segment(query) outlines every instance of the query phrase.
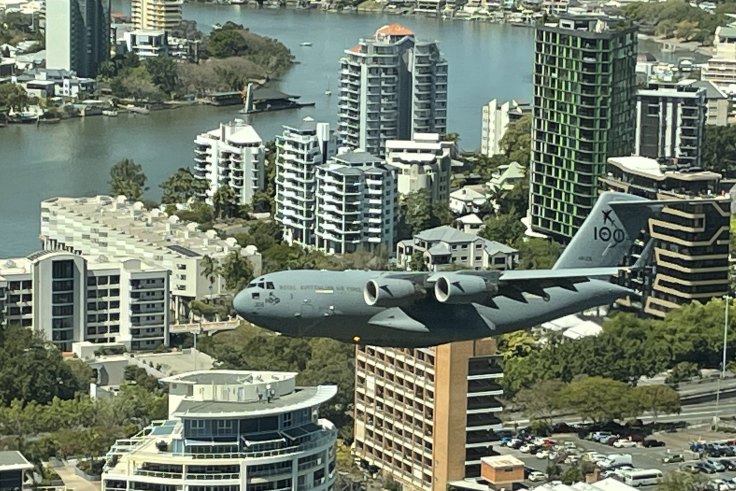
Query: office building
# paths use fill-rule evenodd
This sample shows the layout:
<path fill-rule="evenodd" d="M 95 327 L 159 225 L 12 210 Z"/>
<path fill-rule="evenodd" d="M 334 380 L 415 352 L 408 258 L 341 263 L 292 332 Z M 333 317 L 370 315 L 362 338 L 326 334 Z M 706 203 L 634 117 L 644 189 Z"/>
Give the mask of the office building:
<path fill-rule="evenodd" d="M 699 167 L 701 163 L 703 133 L 707 115 L 706 96 L 706 89 L 691 86 L 690 81 L 667 87 L 652 85 L 637 92 L 637 101 L 636 132 L 634 154 L 658 160 L 676 160 L 679 166 Z"/>
<path fill-rule="evenodd" d="M 692 301 L 704 302 L 729 293 L 729 255 L 730 197 L 718 193 L 720 174 L 704 171 L 681 171 L 675 166 L 661 164 L 654 160 L 635 156 L 609 159 L 607 175 L 601 178 L 601 188 L 634 194 L 650 199 L 671 200 L 681 199 L 682 203 L 668 204 L 659 216 L 649 219 L 648 228 L 638 242 L 639 246 L 632 251 L 632 262 L 642 251 L 642 245 L 653 239 L 653 269 L 624 275 L 624 282 L 641 293 L 641 302 L 636 299 L 622 299 L 619 303 L 639 310 L 650 316 L 663 317 L 671 310 Z"/>
<path fill-rule="evenodd" d="M 131 0 L 131 19 L 135 30 L 161 30 L 165 31 L 174 29 L 180 25 L 182 20 L 182 0 Z"/>
<path fill-rule="evenodd" d="M 161 380 L 169 386 L 169 416 L 167 420 L 157 422 L 131 438 L 117 441 L 107 454 L 107 465 L 102 477 L 101 490 L 106 491 L 133 489 L 153 491 L 195 490 L 206 491 L 235 491 L 239 490 L 270 491 L 284 490 L 325 491 L 334 489 L 336 474 L 336 428 L 330 421 L 318 418 L 318 407 L 334 397 L 338 388 L 333 385 L 296 387 L 296 373 L 217 370 L 184 373 Z"/>
<path fill-rule="evenodd" d="M 635 141 L 637 33 L 635 28 L 617 28 L 612 21 L 602 16 L 562 14 L 557 25 L 545 24 L 536 28 L 530 206 L 532 230 L 564 242 L 568 241 L 586 218 L 598 196 L 598 177 L 605 174 L 606 159 L 613 156 L 632 155 Z"/>
<path fill-rule="evenodd" d="M 356 347 L 356 373 L 354 451 L 356 456 L 391 476 L 406 489 L 445 491 L 449 481 L 480 476 L 481 458 L 495 454 L 491 444 L 498 439 L 494 433 L 502 427 L 498 414 L 503 407 L 497 398 L 502 396 L 501 380 L 503 376 L 500 356 L 495 355 L 495 342 L 490 339 L 452 343 L 430 348 L 406 349 L 360 346 Z"/>
<path fill-rule="evenodd" d="M 159 209 L 146 210 L 141 202 L 131 203 L 123 197 L 98 196 L 89 198 L 72 198 L 60 197 L 44 200 L 41 204 L 41 238 L 44 250 L 63 250 L 91 256 L 105 256 L 111 259 L 134 257 L 164 268 L 172 273 L 169 285 L 173 310 L 177 320 L 188 315 L 187 306 L 191 299 L 225 294 L 224 282 L 219 276 L 212 281 L 203 273 L 203 259 L 209 257 L 219 264 L 231 253 L 240 254 L 251 262 L 255 275 L 261 274 L 261 255 L 254 246 L 240 247 L 234 238 L 220 239 L 214 230 L 201 232 L 197 223 L 181 223 L 176 215 L 169 216 Z"/>
<path fill-rule="evenodd" d="M 45 30 L 46 48 L 46 68 L 75 71 L 78 76 L 96 78 L 101 63 L 109 58 L 110 52 L 110 0 L 53 0 L 46 3 L 46 26 Z"/>
<path fill-rule="evenodd" d="M 430 271 L 440 271 L 448 267 L 454 267 L 458 266 L 464 269 L 485 270 L 491 269 L 496 270 L 512 269 L 518 261 L 518 250 L 495 241 L 489 240 L 470 233 L 466 233 L 450 226 L 440 226 L 417 233 L 412 239 L 402 240 L 397 245 L 397 265 L 406 268 L 415 254 L 420 254 L 426 269 Z"/>
<path fill-rule="evenodd" d="M 316 167 L 325 163 L 337 149 L 328 123 L 318 123 L 310 118 L 305 118 L 300 125 L 292 126 L 285 126 L 282 135 L 276 138 L 277 153 L 276 160 L 276 208 L 275 219 L 282 226 L 285 240 L 290 244 L 314 245 L 315 241 L 316 219 Z"/>
<path fill-rule="evenodd" d="M 393 245 L 397 215 L 397 195 L 395 170 L 386 165 L 379 159 L 365 152 L 351 152 L 336 155 L 329 163 L 317 167 L 316 176 L 316 247 L 326 252 L 343 254 L 366 250 L 376 250 L 382 246 L 390 251 Z"/>
<path fill-rule="evenodd" d="M 411 140 L 390 140 L 386 142 L 386 163 L 397 170 L 398 193 L 403 196 L 420 191 L 426 190 L 432 202 L 445 203 L 449 201 L 452 166 L 451 152 L 454 143 L 449 141 L 442 141 L 439 134 L 430 134 L 416 133 Z"/>
<path fill-rule="evenodd" d="M 255 192 L 265 189 L 265 148 L 261 138 L 253 127 L 240 119 L 231 122 L 220 124 L 220 128 L 198 135 L 194 141 L 195 151 L 193 174 L 195 178 L 206 182 L 210 188 L 199 197 L 211 205 L 214 194 L 223 186 L 228 186 L 234 190 L 241 205 L 251 204 Z"/>
<path fill-rule="evenodd" d="M 73 342 L 88 341 L 95 343 L 119 342 L 134 350 L 149 350 L 168 344 L 169 306 L 169 272 L 164 268 L 130 258 L 111 260 L 105 257 L 82 256 L 68 252 L 40 251 L 27 257 L 0 260 L 0 296 L 5 298 L 0 319 L 2 323 L 35 329 L 63 351 L 71 351 Z"/>
<path fill-rule="evenodd" d="M 508 129 L 509 124 L 519 119 L 526 114 L 531 114 L 531 105 L 527 103 L 523 103 L 513 100 L 503 102 L 493 98 L 488 104 L 483 106 L 482 113 L 481 154 L 489 157 L 503 153 L 500 146 L 500 142 Z"/>
<path fill-rule="evenodd" d="M 707 61 L 703 66 L 701 70 L 701 76 L 702 80 L 711 82 L 720 89 L 729 92 L 733 92 L 736 88 L 731 86 L 736 85 L 736 27 L 731 25 L 717 27 L 715 33 L 713 43 L 715 50 L 714 56 Z"/>
<path fill-rule="evenodd" d="M 380 157 L 385 155 L 386 140 L 411 138 L 415 133 L 447 133 L 447 63 L 441 54 L 437 43 L 420 41 L 415 38 L 414 32 L 398 24 L 389 24 L 378 29 L 372 38 L 361 39 L 357 45 L 345 51 L 345 55 L 341 60 L 340 92 L 338 122 L 338 137 L 341 143 L 353 149 L 360 149 Z"/>
<path fill-rule="evenodd" d="M 731 102 L 729 96 L 719 89 L 711 82 L 704 80 L 699 81 L 694 81 L 692 84 L 693 87 L 702 88 L 706 90 L 706 125 L 710 125 L 725 126 L 729 124 L 729 117 L 731 110 Z"/>

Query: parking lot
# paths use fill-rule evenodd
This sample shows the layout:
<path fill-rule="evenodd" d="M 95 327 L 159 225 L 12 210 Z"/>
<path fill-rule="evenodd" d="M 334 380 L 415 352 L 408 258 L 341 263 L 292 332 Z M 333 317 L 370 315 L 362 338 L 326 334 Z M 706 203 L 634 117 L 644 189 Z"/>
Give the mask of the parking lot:
<path fill-rule="evenodd" d="M 669 454 L 682 454 L 686 462 L 694 463 L 700 461 L 698 454 L 689 450 L 689 439 L 697 440 L 696 435 L 678 434 L 666 434 L 656 434 L 651 437 L 665 442 L 665 447 L 646 448 L 641 446 L 626 448 L 619 448 L 589 440 L 580 438 L 574 434 L 557 434 L 552 437 L 557 443 L 559 448 L 566 441 L 573 442 L 581 455 L 586 452 L 597 452 L 604 455 L 619 454 L 630 454 L 632 458 L 632 465 L 639 469 L 658 469 L 665 473 L 679 469 L 684 463 L 674 463 L 666 464 L 661 460 Z M 528 468 L 544 472 L 551 462 L 545 458 L 540 458 L 518 450 L 499 445 L 495 448 L 500 453 L 514 456 L 523 461 Z M 736 471 L 727 471 L 711 474 L 701 474 L 704 480 L 709 481 L 716 479 L 730 480 L 736 477 Z M 561 463 L 563 469 L 569 466 Z M 534 485 L 542 484 L 538 482 L 529 484 Z M 730 460 L 736 460 L 735 456 Z M 736 485 L 732 488 L 736 490 Z"/>

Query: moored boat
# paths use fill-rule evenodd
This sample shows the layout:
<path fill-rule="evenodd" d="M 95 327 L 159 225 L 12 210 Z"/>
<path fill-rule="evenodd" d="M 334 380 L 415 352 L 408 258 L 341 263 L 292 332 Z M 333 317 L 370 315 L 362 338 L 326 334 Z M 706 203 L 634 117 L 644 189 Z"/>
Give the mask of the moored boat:
<path fill-rule="evenodd" d="M 111 117 L 117 117 L 118 115 L 118 111 L 115 109 L 107 109 L 102 111 L 102 115 L 104 116 Z"/>

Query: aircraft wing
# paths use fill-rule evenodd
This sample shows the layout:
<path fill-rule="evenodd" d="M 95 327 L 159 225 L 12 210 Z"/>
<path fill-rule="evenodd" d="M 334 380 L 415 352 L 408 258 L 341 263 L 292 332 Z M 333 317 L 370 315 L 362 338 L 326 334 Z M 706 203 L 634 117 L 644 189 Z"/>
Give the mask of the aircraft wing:
<path fill-rule="evenodd" d="M 534 270 L 513 270 L 501 272 L 498 282 L 498 295 L 504 296 L 525 302 L 524 291 L 545 298 L 547 295 L 544 290 L 551 287 L 561 287 L 571 291 L 576 291 L 575 284 L 587 282 L 592 278 L 612 276 L 629 269 L 625 267 L 604 267 L 602 268 L 581 268 Z"/>

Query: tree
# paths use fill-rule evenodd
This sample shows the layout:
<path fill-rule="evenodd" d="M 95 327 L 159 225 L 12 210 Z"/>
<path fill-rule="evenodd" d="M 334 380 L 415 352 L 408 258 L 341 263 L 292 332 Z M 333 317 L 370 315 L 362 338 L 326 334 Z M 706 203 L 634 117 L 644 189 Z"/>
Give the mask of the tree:
<path fill-rule="evenodd" d="M 11 83 L 6 84 L 0 84 L 0 110 L 3 108 L 8 108 L 14 111 L 19 112 L 24 110 L 28 107 L 30 99 L 27 93 L 23 87 L 19 85 Z"/>
<path fill-rule="evenodd" d="M 692 474 L 692 473 L 679 470 L 676 470 L 665 473 L 661 481 L 657 485 L 657 491 L 696 491 L 703 488 L 707 480 L 707 479 L 699 474 Z"/>
<path fill-rule="evenodd" d="M 74 378 L 81 391 L 87 392 L 91 382 L 95 381 L 94 372 L 88 364 L 77 358 L 72 358 L 66 362 Z"/>
<path fill-rule="evenodd" d="M 219 186 L 212 199 L 215 215 L 218 218 L 232 218 L 238 216 L 239 208 L 239 202 L 237 194 L 233 188 L 227 185 Z"/>
<path fill-rule="evenodd" d="M 517 120 L 510 123 L 506 132 L 499 143 L 500 147 L 503 152 L 511 161 L 515 161 L 525 167 L 529 167 L 531 152 L 531 127 L 532 119 L 531 114 L 526 114 Z"/>
<path fill-rule="evenodd" d="M 631 389 L 626 383 L 600 377 L 583 377 L 568 384 L 560 394 L 561 405 L 575 411 L 581 417 L 585 420 L 590 420 L 596 423 L 607 422 L 627 417 L 636 416 L 638 407 L 637 402 L 632 395 Z"/>
<path fill-rule="evenodd" d="M 449 224 L 452 222 L 452 214 L 450 211 L 448 203 L 433 203 L 430 195 L 427 190 L 422 190 L 407 195 L 401 205 L 399 212 L 399 236 L 405 238 L 410 237 L 426 229 Z"/>
<path fill-rule="evenodd" d="M 114 196 L 123 195 L 131 201 L 139 200 L 142 196 L 144 191 L 148 189 L 145 185 L 147 178 L 141 166 L 130 159 L 123 159 L 113 166 L 110 173 L 111 178 L 109 182 L 111 188 L 111 192 Z"/>
<path fill-rule="evenodd" d="M 208 185 L 204 180 L 195 178 L 190 169 L 186 168 L 180 168 L 169 178 L 159 185 L 163 191 L 161 203 L 168 204 L 179 204 L 186 203 L 193 198 L 203 194 L 208 189 Z"/>
<path fill-rule="evenodd" d="M 736 127 L 730 125 L 726 126 L 706 125 L 704 131 L 703 139 L 702 162 L 705 169 L 717 172 L 724 172 L 728 174 L 733 174 L 736 169 Z"/>
<path fill-rule="evenodd" d="M 234 292 L 241 290 L 248 284 L 253 277 L 253 267 L 249 260 L 241 255 L 239 251 L 233 251 L 228 254 L 222 264 L 221 270 L 221 274 L 225 282 L 225 286 L 229 291 Z"/>
<path fill-rule="evenodd" d="M 408 266 L 411 271 L 427 271 L 427 265 L 424 259 L 423 251 L 414 251 L 409 262 Z"/>
<path fill-rule="evenodd" d="M 210 297 L 212 294 L 212 290 L 214 283 L 218 278 L 220 273 L 220 267 L 218 262 L 209 255 L 204 255 L 202 262 L 202 274 L 208 279 L 209 283 Z"/>
<path fill-rule="evenodd" d="M 179 82 L 176 62 L 172 57 L 166 56 L 149 57 L 145 62 L 145 68 L 150 76 L 151 82 L 164 92 L 170 96 L 174 94 L 179 86 Z"/>
<path fill-rule="evenodd" d="M 549 240 L 538 238 L 524 238 L 516 241 L 514 246 L 519 252 L 519 260 L 518 269 L 547 269 L 552 267 L 559 256 L 561 252 L 561 246 L 557 243 Z"/>
<path fill-rule="evenodd" d="M 503 243 L 509 245 L 514 243 L 523 235 L 525 228 L 517 216 L 513 215 L 501 214 L 497 215 L 493 214 L 486 217 L 484 221 L 484 225 L 478 235 L 487 239 Z"/>
<path fill-rule="evenodd" d="M 207 51 L 210 56 L 217 58 L 224 58 L 244 55 L 248 51 L 249 45 L 239 30 L 233 29 L 220 29 L 211 34 L 207 42 Z"/>
<path fill-rule="evenodd" d="M 564 485 L 571 485 L 578 482 L 582 481 L 584 477 L 581 471 L 578 467 L 573 466 L 564 470 L 561 474 L 560 479 Z"/>
<path fill-rule="evenodd" d="M 214 211 L 212 207 L 203 202 L 196 201 L 190 204 L 189 209 L 177 210 L 176 214 L 181 220 L 198 223 L 201 230 L 207 230 L 211 228 L 214 220 Z"/>
<path fill-rule="evenodd" d="M 532 387 L 520 390 L 515 396 L 514 401 L 521 406 L 524 415 L 532 420 L 537 420 L 549 424 L 552 418 L 561 406 L 561 394 L 565 386 L 563 382 L 559 380 L 543 380 L 534 384 Z"/>
<path fill-rule="evenodd" d="M 657 417 L 659 413 L 671 414 L 680 412 L 681 403 L 679 393 L 670 387 L 665 385 L 645 385 L 633 388 L 633 394 L 636 399 L 641 410 L 651 412 L 653 416 L 653 420 L 656 424 Z"/>

